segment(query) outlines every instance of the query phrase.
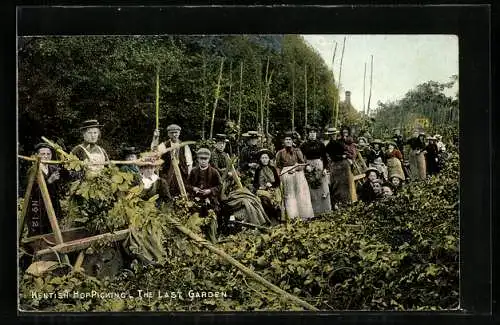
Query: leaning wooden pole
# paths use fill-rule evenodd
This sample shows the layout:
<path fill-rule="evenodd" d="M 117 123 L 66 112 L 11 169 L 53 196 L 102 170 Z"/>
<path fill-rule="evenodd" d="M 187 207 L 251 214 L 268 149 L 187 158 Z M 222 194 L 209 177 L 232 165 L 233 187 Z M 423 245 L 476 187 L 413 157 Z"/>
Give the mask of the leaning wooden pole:
<path fill-rule="evenodd" d="M 210 131 L 210 139 L 214 138 L 213 137 L 213 130 L 215 115 L 218 102 L 220 95 L 220 87 L 222 76 L 224 57 L 222 57 L 221 60 L 219 73 L 217 85 L 215 91 L 215 98 L 212 113 Z"/>
<path fill-rule="evenodd" d="M 41 192 L 43 201 L 46 209 L 47 214 L 51 227 L 52 231 L 53 231 L 56 244 L 63 244 L 63 239 L 62 235 L 53 206 L 51 200 L 49 192 L 41 169 L 38 169 L 37 174 L 37 182 Z M 67 255 L 64 256 L 65 262 L 70 265 L 69 260 Z"/>
<path fill-rule="evenodd" d="M 228 103 L 228 113 L 227 117 L 229 121 L 231 118 L 231 104 L 232 86 L 232 61 L 230 61 L 229 74 L 229 86 Z"/>
<path fill-rule="evenodd" d="M 264 129 L 264 125 L 265 107 L 265 103 L 267 95 L 266 96 L 267 82 L 269 70 L 269 58 L 268 58 L 266 66 L 266 68 L 264 80 L 264 88 L 263 90 L 262 84 L 262 80 L 260 80 L 261 84 L 261 93 L 260 91 L 261 97 L 261 103 L 260 107 L 261 117 L 261 129 L 263 133 Z"/>
<path fill-rule="evenodd" d="M 332 112 L 332 126 L 335 125 L 335 117 L 336 103 L 336 99 L 335 95 L 333 99 Z M 337 42 L 335 42 L 335 46 L 333 51 L 332 62 L 332 75 L 333 75 L 334 69 L 335 58 L 337 49 Z M 333 84 L 334 88 L 336 87 L 335 80 L 335 76 L 333 76 L 333 80 Z M 333 90 L 335 91 L 335 89 Z"/>
<path fill-rule="evenodd" d="M 293 61 L 292 66 L 292 109 L 291 113 L 292 131 L 293 133 L 295 130 L 295 64 Z"/>
<path fill-rule="evenodd" d="M 266 138 L 269 133 L 269 128 L 270 110 L 270 85 L 272 81 L 272 78 L 273 72 L 272 70 L 267 81 L 266 100 Z"/>
<path fill-rule="evenodd" d="M 365 97 L 366 80 L 366 61 L 364 64 L 364 69 L 363 86 L 363 113 L 366 114 Z"/>
<path fill-rule="evenodd" d="M 304 96 L 305 114 L 305 123 L 304 127 L 306 128 L 307 126 L 308 120 L 308 116 L 307 97 L 307 64 L 305 64 L 304 67 L 304 88 L 305 86 L 304 92 Z"/>
<path fill-rule="evenodd" d="M 29 174 L 28 178 L 28 182 L 26 190 L 24 197 L 23 202 L 21 213 L 18 223 L 18 229 L 19 231 L 18 236 L 18 240 L 20 240 L 22 236 L 24 228 L 25 222 L 25 218 L 27 211 L 32 191 L 35 182 L 37 178 L 40 162 L 40 157 L 37 156 L 35 162 L 32 167 Z"/>
<path fill-rule="evenodd" d="M 206 59 L 205 54 L 203 54 L 202 59 L 203 60 L 202 67 L 203 74 L 202 79 L 203 90 L 202 94 L 203 98 L 203 108 L 202 129 L 202 138 L 204 141 L 206 136 L 205 133 L 205 128 L 207 111 L 208 105 L 207 94 L 206 77 L 207 79 L 206 72 Z"/>
<path fill-rule="evenodd" d="M 238 129 L 237 138 L 237 142 L 238 144 L 240 139 L 241 133 L 241 126 L 242 106 L 242 100 L 243 94 L 242 89 L 243 69 L 243 61 L 241 61 L 240 64 L 240 75 L 239 94 L 238 114 Z M 239 155 L 239 148 L 238 150 L 238 157 Z"/>
<path fill-rule="evenodd" d="M 373 55 L 371 55 L 371 59 L 370 74 L 370 83 L 369 94 L 367 108 L 367 115 L 371 114 L 370 113 L 370 107 L 372 91 L 373 72 Z"/>
<path fill-rule="evenodd" d="M 286 299 L 308 310 L 316 311 L 320 310 L 303 300 L 283 290 L 270 282 L 244 265 L 222 250 L 216 247 L 203 238 L 194 233 L 190 230 L 182 225 L 179 221 L 172 217 L 167 215 L 166 218 L 168 222 L 175 226 L 176 229 L 184 234 L 194 241 L 197 244 L 206 248 L 242 271 L 245 275 L 250 277 L 265 287 Z"/>
<path fill-rule="evenodd" d="M 156 94 L 155 98 L 156 116 L 156 130 L 159 130 L 159 112 L 160 94 L 160 87 L 159 70 L 160 72 L 159 65 L 156 72 Z"/>
<path fill-rule="evenodd" d="M 339 105 L 340 99 L 341 79 L 342 68 L 343 62 L 344 53 L 345 49 L 346 37 L 345 35 L 343 42 L 342 52 L 341 57 L 339 72 L 339 76 L 338 85 L 337 90 L 338 88 L 338 94 L 336 102 L 335 119 L 335 121 L 334 126 L 337 127 L 338 123 Z"/>

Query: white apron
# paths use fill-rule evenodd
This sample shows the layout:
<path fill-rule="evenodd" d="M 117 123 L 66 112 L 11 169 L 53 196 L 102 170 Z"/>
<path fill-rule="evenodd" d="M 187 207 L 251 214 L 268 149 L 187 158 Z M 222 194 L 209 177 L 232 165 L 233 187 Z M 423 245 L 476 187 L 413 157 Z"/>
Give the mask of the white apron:
<path fill-rule="evenodd" d="M 85 147 L 81 146 L 81 147 L 89 158 L 84 161 L 91 163 L 87 166 L 88 170 L 87 172 L 89 176 L 92 176 L 98 174 L 104 167 L 104 162 L 106 161 L 106 157 L 102 148 L 96 145 L 96 148 L 100 151 L 98 152 L 89 152 Z"/>
<path fill-rule="evenodd" d="M 304 220 L 313 218 L 314 214 L 311 202 L 309 187 L 308 185 L 303 171 L 298 171 L 295 168 L 293 174 L 288 174 L 288 171 L 292 169 L 295 166 L 288 166 L 283 168 L 281 172 L 283 174 L 280 178 L 283 185 L 285 211 L 290 219 L 301 218 Z"/>

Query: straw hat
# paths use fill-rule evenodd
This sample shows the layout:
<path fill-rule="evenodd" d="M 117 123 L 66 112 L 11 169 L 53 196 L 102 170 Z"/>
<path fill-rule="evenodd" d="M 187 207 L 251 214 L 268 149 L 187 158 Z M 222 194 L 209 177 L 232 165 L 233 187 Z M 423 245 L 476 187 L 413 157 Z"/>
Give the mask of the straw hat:
<path fill-rule="evenodd" d="M 370 143 L 372 144 L 376 144 L 383 145 L 384 143 L 379 139 L 375 139 Z"/>
<path fill-rule="evenodd" d="M 99 128 L 105 126 L 101 124 L 95 119 L 90 119 L 92 120 L 87 120 L 83 122 L 82 123 L 80 129 L 81 130 L 85 130 L 89 128 Z"/>
<path fill-rule="evenodd" d="M 338 134 L 340 132 L 337 128 L 333 127 L 329 128 L 328 128 L 326 132 L 323 134 L 327 135 L 331 135 Z"/>
<path fill-rule="evenodd" d="M 227 135 L 225 134 L 219 133 L 221 134 L 216 134 L 215 136 L 215 140 L 218 142 L 229 142 L 228 138 L 227 140 Z"/>
<path fill-rule="evenodd" d="M 253 131 L 247 131 L 247 132 L 242 134 L 242 137 L 253 138 L 255 138 L 262 137 L 262 133 L 261 135 L 258 131 L 251 130 Z"/>
<path fill-rule="evenodd" d="M 425 139 L 430 140 L 435 140 L 436 142 L 437 138 L 433 136 L 430 136 Z"/>

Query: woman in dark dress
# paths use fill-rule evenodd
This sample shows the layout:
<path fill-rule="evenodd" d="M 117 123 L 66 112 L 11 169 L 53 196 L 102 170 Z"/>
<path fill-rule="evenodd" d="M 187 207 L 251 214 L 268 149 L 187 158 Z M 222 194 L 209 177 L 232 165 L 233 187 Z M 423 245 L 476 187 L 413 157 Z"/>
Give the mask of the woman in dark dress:
<path fill-rule="evenodd" d="M 282 198 L 280 186 L 280 178 L 276 167 L 270 165 L 270 157 L 273 157 L 272 152 L 267 149 L 261 149 L 257 154 L 259 158 L 259 166 L 256 170 L 254 178 L 253 185 L 257 195 L 260 199 L 265 212 L 271 221 L 275 223 L 279 222 L 281 220 Z"/>
<path fill-rule="evenodd" d="M 438 157 L 439 153 L 438 147 L 436 143 L 437 139 L 434 137 L 428 137 L 427 139 L 429 142 L 425 149 L 426 153 L 425 155 L 426 161 L 427 175 L 430 176 L 438 174 L 440 169 L 439 168 L 439 161 Z"/>

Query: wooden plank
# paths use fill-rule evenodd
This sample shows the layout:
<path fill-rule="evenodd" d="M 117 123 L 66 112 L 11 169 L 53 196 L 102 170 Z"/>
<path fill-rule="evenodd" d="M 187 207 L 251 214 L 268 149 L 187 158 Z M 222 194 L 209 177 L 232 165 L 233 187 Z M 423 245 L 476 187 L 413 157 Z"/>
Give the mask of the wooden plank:
<path fill-rule="evenodd" d="M 73 228 L 61 231 L 64 243 L 65 242 L 69 241 L 89 236 L 85 227 L 76 227 L 78 228 Z M 40 241 L 44 241 L 44 239 L 51 242 L 55 242 L 54 233 L 48 233 L 46 234 L 38 235 L 25 238 L 21 240 L 21 244 L 29 244 Z"/>
<path fill-rule="evenodd" d="M 37 256 L 48 254 L 55 252 L 60 253 L 68 253 L 85 249 L 91 246 L 94 242 L 102 240 L 108 240 L 113 242 L 118 241 L 124 240 L 129 235 L 130 231 L 129 229 L 125 229 L 111 233 L 107 233 L 85 238 L 81 239 L 75 240 L 57 245 L 46 249 L 41 250 L 35 253 L 36 257 Z"/>
<path fill-rule="evenodd" d="M 42 196 L 51 227 L 54 234 L 54 237 L 57 244 L 63 244 L 63 239 L 62 234 L 58 223 L 48 190 L 43 174 L 41 169 L 38 169 L 38 173 L 37 180 Z M 67 264 L 69 264 L 69 258 L 65 254 L 64 259 Z"/>
<path fill-rule="evenodd" d="M 36 157 L 33 166 L 28 179 L 28 182 L 24 198 L 20 218 L 18 222 L 18 240 L 20 240 L 22 236 L 24 228 L 25 222 L 25 218 L 27 211 L 30 198 L 33 186 L 36 180 L 39 168 L 40 161 L 40 157 Z"/>

